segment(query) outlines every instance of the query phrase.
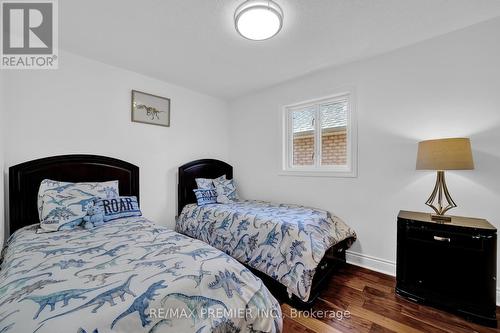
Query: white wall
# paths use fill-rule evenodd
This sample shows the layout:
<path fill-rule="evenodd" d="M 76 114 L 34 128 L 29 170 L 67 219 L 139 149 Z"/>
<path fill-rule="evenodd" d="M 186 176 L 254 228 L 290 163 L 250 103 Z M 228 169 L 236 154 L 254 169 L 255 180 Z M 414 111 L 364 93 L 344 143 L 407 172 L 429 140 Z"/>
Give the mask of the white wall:
<path fill-rule="evenodd" d="M 394 273 L 396 252 L 396 217 L 400 209 L 430 212 L 424 204 L 434 185 L 435 173 L 415 171 L 417 142 L 423 139 L 446 137 L 471 137 L 476 165 L 476 171 L 447 172 L 449 188 L 459 206 L 452 214 L 487 218 L 495 227 L 500 227 L 500 96 L 500 45 L 499 40 L 500 20 L 494 20 L 371 59 L 315 73 L 245 97 L 230 103 L 230 159 L 235 167 L 235 176 L 243 197 L 303 204 L 329 210 L 337 214 L 357 231 L 359 239 L 352 247 L 348 260 L 390 273 Z M 359 176 L 355 178 L 325 178 L 280 176 L 282 127 L 281 118 L 282 106 L 335 93 L 338 88 L 352 86 L 356 88 L 359 137 Z"/>
<path fill-rule="evenodd" d="M 227 102 L 180 87 L 94 61 L 66 52 L 61 52 L 59 70 L 16 71 L 9 73 L 7 92 L 8 96 L 7 139 L 5 153 L 5 160 L 7 167 L 33 159 L 62 154 L 85 153 L 112 156 L 140 166 L 141 207 L 145 216 L 161 224 L 173 227 L 176 213 L 177 169 L 181 164 L 199 158 L 211 157 L 226 159 L 228 154 L 228 129 Z M 171 98 L 171 124 L 170 128 L 130 122 L 130 101 L 131 88 Z"/>
<path fill-rule="evenodd" d="M 5 133 L 6 127 L 5 120 L 6 104 L 4 90 L 5 92 L 5 73 L 0 73 L 0 245 L 3 241 L 4 225 L 4 178 L 4 159 L 5 161 L 4 152 Z"/>

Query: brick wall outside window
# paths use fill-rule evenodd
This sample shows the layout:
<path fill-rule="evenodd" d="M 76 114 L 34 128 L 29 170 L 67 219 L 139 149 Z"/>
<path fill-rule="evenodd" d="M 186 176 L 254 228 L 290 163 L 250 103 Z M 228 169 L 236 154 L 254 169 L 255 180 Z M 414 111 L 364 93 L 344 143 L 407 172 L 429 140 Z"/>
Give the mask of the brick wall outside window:
<path fill-rule="evenodd" d="M 314 139 L 313 135 L 309 135 L 305 136 L 300 136 L 294 137 L 293 148 L 293 165 L 313 165 L 314 163 L 313 157 L 314 149 Z"/>
<path fill-rule="evenodd" d="M 347 162 L 347 146 L 346 131 L 329 132 L 323 133 L 322 138 L 322 154 L 321 165 L 345 165 Z M 310 135 L 298 135 L 294 137 L 293 148 L 293 161 L 294 165 L 313 165 L 314 163 L 313 155 L 314 151 L 314 136 L 309 134 Z"/>

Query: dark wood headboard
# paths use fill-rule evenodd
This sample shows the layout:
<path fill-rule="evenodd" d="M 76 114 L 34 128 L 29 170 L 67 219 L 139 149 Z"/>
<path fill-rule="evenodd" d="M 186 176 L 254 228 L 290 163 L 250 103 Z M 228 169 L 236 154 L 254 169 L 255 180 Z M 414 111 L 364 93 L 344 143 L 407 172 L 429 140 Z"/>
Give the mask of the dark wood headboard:
<path fill-rule="evenodd" d="M 49 179 L 67 182 L 99 182 L 115 180 L 119 180 L 119 191 L 122 196 L 136 196 L 139 200 L 139 168 L 131 163 L 109 157 L 92 155 L 63 155 L 34 160 L 13 166 L 9 168 L 9 203 L 10 217 L 6 236 L 25 226 L 39 222 L 37 206 L 37 197 L 40 184 L 43 179 Z"/>
<path fill-rule="evenodd" d="M 228 180 L 233 178 L 233 167 L 227 163 L 219 160 L 211 159 L 202 159 L 187 163 L 179 167 L 178 178 L 178 214 L 180 214 L 184 206 L 190 203 L 196 203 L 196 197 L 193 190 L 197 188 L 195 178 L 206 178 L 213 179 L 221 176 L 225 174 Z"/>

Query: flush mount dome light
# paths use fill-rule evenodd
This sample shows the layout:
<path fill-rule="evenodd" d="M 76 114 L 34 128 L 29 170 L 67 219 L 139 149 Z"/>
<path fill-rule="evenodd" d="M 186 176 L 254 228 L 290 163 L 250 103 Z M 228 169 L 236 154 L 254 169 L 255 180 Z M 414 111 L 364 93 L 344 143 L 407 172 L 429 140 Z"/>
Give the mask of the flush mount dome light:
<path fill-rule="evenodd" d="M 245 38 L 252 40 L 266 40 L 276 35 L 281 30 L 283 22 L 283 12 L 279 5 L 273 1 L 269 0 L 248 0 L 243 3 L 236 9 L 234 18 L 236 30 Z"/>

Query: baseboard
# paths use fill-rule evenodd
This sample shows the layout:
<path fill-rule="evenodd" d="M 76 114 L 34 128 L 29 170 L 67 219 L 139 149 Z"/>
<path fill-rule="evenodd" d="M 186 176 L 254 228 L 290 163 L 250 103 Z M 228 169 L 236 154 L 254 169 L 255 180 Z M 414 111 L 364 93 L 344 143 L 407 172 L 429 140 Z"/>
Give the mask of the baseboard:
<path fill-rule="evenodd" d="M 375 257 L 354 252 L 348 250 L 346 253 L 346 261 L 351 264 L 389 275 L 394 276 L 396 275 L 396 263 L 391 261 Z"/>
<path fill-rule="evenodd" d="M 357 266 L 365 268 L 378 272 L 389 275 L 394 276 L 396 275 L 396 263 L 391 261 L 375 257 L 354 252 L 348 250 L 346 253 L 346 261 L 351 264 Z M 500 288 L 497 288 L 496 293 L 496 302 L 497 306 L 500 306 Z"/>

